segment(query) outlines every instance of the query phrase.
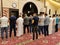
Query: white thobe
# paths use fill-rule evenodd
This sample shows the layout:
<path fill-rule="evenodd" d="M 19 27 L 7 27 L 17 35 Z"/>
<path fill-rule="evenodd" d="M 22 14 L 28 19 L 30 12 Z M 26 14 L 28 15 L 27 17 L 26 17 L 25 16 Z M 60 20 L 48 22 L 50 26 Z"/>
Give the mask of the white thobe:
<path fill-rule="evenodd" d="M 54 16 L 53 21 L 54 21 L 53 26 L 53 31 L 51 32 L 55 33 L 55 28 L 56 22 L 56 18 Z"/>
<path fill-rule="evenodd" d="M 50 18 L 49 30 L 49 34 L 52 34 L 53 32 L 53 18 Z"/>
<path fill-rule="evenodd" d="M 49 34 L 51 34 L 55 33 L 55 28 L 56 22 L 55 18 L 50 18 L 49 30 Z"/>
<path fill-rule="evenodd" d="M 16 22 L 17 22 L 17 36 L 19 36 L 23 35 L 23 18 L 21 17 L 19 17 Z"/>

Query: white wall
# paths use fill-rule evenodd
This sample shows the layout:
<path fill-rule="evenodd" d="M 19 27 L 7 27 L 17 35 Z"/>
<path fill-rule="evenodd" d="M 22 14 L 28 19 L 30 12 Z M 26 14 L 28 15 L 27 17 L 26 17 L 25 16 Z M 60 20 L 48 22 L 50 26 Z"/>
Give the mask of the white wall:
<path fill-rule="evenodd" d="M 3 0 L 3 7 L 12 8 L 13 8 L 12 5 L 14 3 L 16 3 L 17 7 L 15 8 L 18 8 L 18 0 Z"/>
<path fill-rule="evenodd" d="M 57 11 L 58 14 L 60 14 L 60 8 L 58 8 Z"/>
<path fill-rule="evenodd" d="M 47 12 L 49 15 L 49 9 L 51 9 L 51 17 L 54 13 L 55 15 L 55 10 L 56 10 L 55 6 L 51 4 L 51 3 L 47 1 L 46 4 L 47 8 Z"/>
<path fill-rule="evenodd" d="M 24 5 L 29 2 L 33 2 L 37 7 L 38 11 L 39 14 L 40 11 L 44 11 L 42 10 L 40 9 L 43 9 L 44 5 L 45 4 L 41 1 L 34 1 L 32 0 L 28 1 L 30 0 L 25 1 L 27 0 L 24 1 L 20 0 L 19 3 L 19 11 L 22 12 Z"/>
<path fill-rule="evenodd" d="M 36 5 L 38 9 L 38 14 L 40 11 L 44 11 L 45 10 L 40 10 L 44 8 L 44 4 L 43 1 L 30 0 L 3 0 L 3 7 L 12 8 L 13 8 L 12 5 L 12 3 L 16 3 L 17 5 L 17 7 L 15 8 L 19 9 L 19 12 L 22 12 L 23 6 L 28 2 L 32 2 Z"/>
<path fill-rule="evenodd" d="M 44 2 L 41 0 L 42 1 L 30 0 L 3 0 L 3 7 L 12 8 L 13 8 L 12 5 L 12 3 L 16 3 L 17 5 L 17 7 L 15 8 L 19 9 L 19 12 L 22 12 L 24 5 L 28 2 L 32 2 L 36 5 L 38 9 L 38 14 L 41 10 L 42 11 L 46 10 L 44 8 Z M 55 10 L 59 11 L 57 12 L 60 13 L 60 8 L 58 9 L 48 1 L 46 2 L 47 8 L 47 13 L 49 13 L 49 9 L 51 9 L 51 14 L 52 16 L 55 12 Z"/>
<path fill-rule="evenodd" d="M 49 1 L 46 2 L 47 8 L 47 13 L 49 13 L 49 9 L 51 9 L 51 14 L 52 16 L 55 12 L 55 10 L 57 10 L 57 14 L 60 14 L 60 7 L 56 5 L 54 5 L 54 4 L 49 2 Z"/>

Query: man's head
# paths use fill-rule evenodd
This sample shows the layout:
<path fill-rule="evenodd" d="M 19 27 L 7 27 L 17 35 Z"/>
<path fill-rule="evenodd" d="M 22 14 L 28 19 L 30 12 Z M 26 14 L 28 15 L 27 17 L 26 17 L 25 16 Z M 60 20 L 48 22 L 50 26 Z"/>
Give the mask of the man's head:
<path fill-rule="evenodd" d="M 43 16 L 45 14 L 41 13 L 40 16 Z"/>
<path fill-rule="evenodd" d="M 52 17 L 55 17 L 55 15 L 54 13 Z"/>
<path fill-rule="evenodd" d="M 50 18 L 52 17 L 50 16 L 49 16 Z"/>
<path fill-rule="evenodd" d="M 33 16 L 36 16 L 36 13 L 33 13 Z"/>
<path fill-rule="evenodd" d="M 25 17 L 27 17 L 27 14 L 25 14 Z"/>
<path fill-rule="evenodd" d="M 19 17 L 22 17 L 22 13 L 21 14 L 20 12 Z"/>
<path fill-rule="evenodd" d="M 11 16 L 14 16 L 14 13 L 11 13 Z"/>
<path fill-rule="evenodd" d="M 58 14 L 56 14 L 56 17 L 58 17 Z"/>
<path fill-rule="evenodd" d="M 32 15 L 29 16 L 32 17 Z"/>
<path fill-rule="evenodd" d="M 48 16 L 47 12 L 46 14 L 45 12 L 45 17 Z"/>

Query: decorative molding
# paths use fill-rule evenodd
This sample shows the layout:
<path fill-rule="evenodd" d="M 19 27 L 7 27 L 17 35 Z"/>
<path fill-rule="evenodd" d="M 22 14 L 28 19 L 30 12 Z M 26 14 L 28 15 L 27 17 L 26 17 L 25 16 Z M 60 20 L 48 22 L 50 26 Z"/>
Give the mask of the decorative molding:
<path fill-rule="evenodd" d="M 3 7 L 3 15 L 6 14 L 9 19 L 9 8 Z"/>

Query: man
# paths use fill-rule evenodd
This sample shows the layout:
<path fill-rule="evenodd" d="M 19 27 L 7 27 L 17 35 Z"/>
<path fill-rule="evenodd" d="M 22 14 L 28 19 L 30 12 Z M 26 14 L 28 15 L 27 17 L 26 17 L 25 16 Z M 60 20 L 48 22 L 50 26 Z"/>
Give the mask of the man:
<path fill-rule="evenodd" d="M 8 37 L 8 17 L 7 19 L 6 14 L 4 14 L 2 18 L 1 16 L 0 22 L 1 20 L 1 37 L 3 41 L 4 39 L 4 30 L 6 34 L 6 40 Z"/>
<path fill-rule="evenodd" d="M 32 33 L 32 22 L 33 16 L 31 15 L 30 14 L 29 21 L 30 33 Z"/>
<path fill-rule="evenodd" d="M 49 34 L 53 34 L 54 29 L 53 28 L 53 16 L 49 16 L 50 20 L 49 27 Z"/>
<path fill-rule="evenodd" d="M 44 36 L 50 35 L 49 34 L 49 30 L 48 29 L 50 21 L 50 19 L 48 15 L 46 14 L 45 13 L 44 25 Z"/>
<path fill-rule="evenodd" d="M 10 36 L 11 38 L 12 30 L 13 28 L 14 31 L 14 35 L 16 38 L 16 18 L 13 13 L 9 19 L 10 21 Z"/>
<path fill-rule="evenodd" d="M 44 33 L 44 19 L 43 15 L 45 14 L 41 13 L 40 14 L 38 17 L 39 17 L 38 27 L 39 25 L 39 36 L 41 33 L 41 31 L 43 35 Z"/>
<path fill-rule="evenodd" d="M 59 23 L 58 28 L 60 28 L 60 13 L 59 16 Z"/>
<path fill-rule="evenodd" d="M 19 18 L 18 17 L 16 21 L 17 25 L 17 35 L 18 37 L 22 35 L 23 35 L 23 22 L 22 13 L 21 15 L 20 13 Z"/>
<path fill-rule="evenodd" d="M 29 34 L 29 16 L 28 18 L 27 14 L 25 14 L 24 21 L 23 25 L 24 23 L 24 35 L 26 32 L 26 27 Z"/>
<path fill-rule="evenodd" d="M 58 27 L 59 19 L 57 14 L 56 16 L 56 23 L 55 28 L 55 32 L 58 32 Z"/>
<path fill-rule="evenodd" d="M 53 20 L 52 24 L 53 26 L 52 31 L 53 29 L 52 33 L 55 33 L 55 31 L 56 19 L 55 14 L 53 14 L 52 20 Z"/>
<path fill-rule="evenodd" d="M 35 40 L 35 38 L 38 39 L 38 21 L 39 19 L 36 13 L 34 13 L 33 16 L 32 25 L 33 23 L 33 40 Z"/>

